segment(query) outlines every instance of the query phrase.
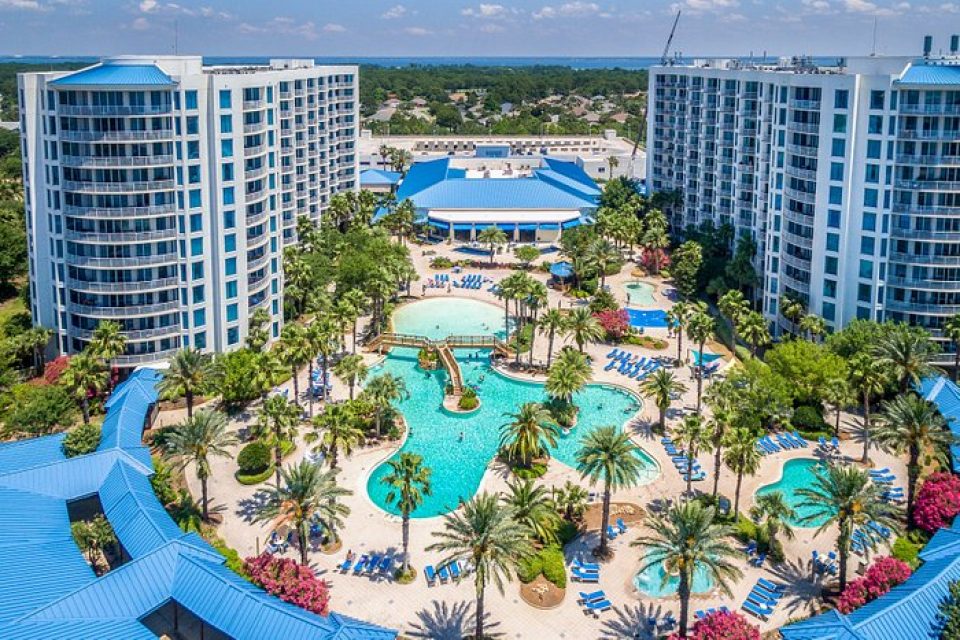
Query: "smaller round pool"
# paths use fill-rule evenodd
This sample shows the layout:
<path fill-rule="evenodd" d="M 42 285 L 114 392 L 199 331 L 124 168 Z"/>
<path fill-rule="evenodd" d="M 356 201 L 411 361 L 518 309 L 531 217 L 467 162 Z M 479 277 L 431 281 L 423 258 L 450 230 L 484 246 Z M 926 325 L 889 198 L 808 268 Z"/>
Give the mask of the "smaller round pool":
<path fill-rule="evenodd" d="M 793 508 L 796 513 L 797 518 L 785 520 L 791 527 L 816 528 L 824 523 L 826 519 L 820 518 L 813 521 L 801 524 L 803 518 L 817 512 L 809 507 L 805 508 L 797 506 L 805 499 L 796 492 L 802 488 L 812 488 L 815 480 L 815 472 L 824 467 L 817 459 L 809 458 L 799 458 L 785 462 L 780 480 L 775 483 L 762 486 L 757 490 L 755 495 L 759 496 L 778 491 L 782 493 L 787 504 Z"/>
<path fill-rule="evenodd" d="M 676 595 L 679 587 L 679 577 L 675 575 L 669 576 L 664 583 L 666 573 L 662 563 L 655 563 L 636 575 L 633 582 L 635 587 L 641 592 L 653 597 L 668 597 Z M 705 593 L 713 589 L 713 582 L 705 567 L 697 566 L 694 571 L 692 589 L 693 594 Z"/>
<path fill-rule="evenodd" d="M 643 306 L 650 306 L 654 304 L 655 300 L 653 295 L 655 288 L 649 283 L 641 281 L 635 281 L 624 285 L 624 289 L 627 297 L 627 304 Z"/>

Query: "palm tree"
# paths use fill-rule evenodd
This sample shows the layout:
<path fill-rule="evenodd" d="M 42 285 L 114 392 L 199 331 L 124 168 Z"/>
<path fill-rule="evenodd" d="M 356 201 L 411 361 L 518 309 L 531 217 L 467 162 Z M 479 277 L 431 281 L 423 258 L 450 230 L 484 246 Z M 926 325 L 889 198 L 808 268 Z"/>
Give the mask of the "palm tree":
<path fill-rule="evenodd" d="M 409 397 L 409 393 L 403 378 L 391 374 L 385 373 L 370 379 L 365 388 L 363 394 L 370 402 L 373 407 L 375 426 L 377 437 L 381 435 L 383 417 L 392 409 L 393 403 Z"/>
<path fill-rule="evenodd" d="M 508 482 L 508 492 L 502 496 L 504 503 L 513 510 L 515 520 L 523 525 L 540 541 L 545 544 L 551 544 L 557 542 L 557 533 L 561 520 L 547 491 L 544 487 L 535 485 L 534 481 L 530 479 Z"/>
<path fill-rule="evenodd" d="M 875 431 L 875 437 L 882 448 L 897 455 L 908 454 L 907 522 L 912 522 L 916 487 L 920 473 L 920 456 L 922 451 L 942 464 L 946 464 L 948 447 L 958 442 L 948 427 L 943 417 L 935 405 L 913 393 L 908 393 L 897 397 L 886 403 L 883 413 Z"/>
<path fill-rule="evenodd" d="M 345 292 L 341 298 L 341 301 L 349 306 L 352 310 L 352 353 L 356 354 L 357 340 L 357 323 L 368 303 L 368 299 L 361 290 L 354 288 Z"/>
<path fill-rule="evenodd" d="M 657 516 L 649 523 L 653 533 L 643 536 L 631 544 L 646 549 L 641 572 L 652 566 L 662 566 L 666 574 L 679 576 L 678 595 L 680 600 L 679 637 L 686 637 L 689 612 L 689 601 L 692 589 L 694 573 L 699 569 L 705 571 L 709 577 L 727 596 L 731 595 L 729 582 L 739 580 L 742 576 L 741 571 L 730 561 L 740 554 L 726 540 L 733 532 L 731 527 L 717 522 L 715 510 L 711 507 L 704 507 L 698 502 L 693 501 L 672 506 L 665 514 Z"/>
<path fill-rule="evenodd" d="M 782 296 L 780 300 L 780 310 L 782 315 L 791 322 L 794 330 L 798 329 L 798 323 L 805 313 L 805 309 L 802 302 L 794 300 L 787 296 Z"/>
<path fill-rule="evenodd" d="M 675 332 L 678 339 L 677 354 L 677 361 L 682 363 L 682 354 L 683 332 L 686 326 L 688 319 L 692 312 L 692 306 L 687 301 L 680 301 L 673 305 L 671 309 L 666 312 L 667 321 L 670 326 Z"/>
<path fill-rule="evenodd" d="M 619 430 L 614 426 L 601 426 L 582 438 L 581 447 L 577 454 L 577 468 L 582 478 L 589 478 L 591 486 L 602 483 L 603 487 L 602 517 L 600 525 L 600 545 L 593 553 L 602 557 L 608 554 L 607 528 L 610 512 L 611 491 L 634 486 L 637 482 L 643 467 L 637 448 L 632 442 L 629 435 Z"/>
<path fill-rule="evenodd" d="M 810 341 L 814 341 L 815 338 L 823 335 L 826 331 L 826 323 L 824 319 L 814 314 L 807 313 L 800 321 L 799 326 L 800 331 L 806 335 Z"/>
<path fill-rule="evenodd" d="M 589 247 L 589 258 L 599 273 L 601 288 L 605 286 L 606 269 L 612 264 L 616 263 L 622 259 L 620 251 L 609 241 L 604 238 L 599 238 Z"/>
<path fill-rule="evenodd" d="M 265 308 L 261 307 L 254 311 L 249 320 L 248 325 L 247 346 L 254 351 L 262 351 L 269 341 L 269 325 L 271 320 L 269 312 Z"/>
<path fill-rule="evenodd" d="M 85 350 L 71 357 L 62 377 L 63 383 L 80 403 L 84 424 L 90 424 L 90 411 L 89 404 L 90 396 L 99 393 L 105 388 L 107 381 L 107 371 L 99 358 Z"/>
<path fill-rule="evenodd" d="M 735 490 L 734 512 L 735 516 L 739 509 L 739 501 L 743 475 L 755 475 L 759 469 L 762 457 L 756 446 L 757 436 L 750 428 L 740 427 L 728 431 L 724 439 L 724 445 L 725 449 L 723 459 L 727 467 L 737 474 L 737 478 Z"/>
<path fill-rule="evenodd" d="M 93 332 L 89 345 L 93 354 L 103 359 L 108 367 L 112 367 L 112 361 L 117 357 L 123 354 L 126 348 L 127 338 L 122 332 L 120 324 L 114 321 L 101 320 Z"/>
<path fill-rule="evenodd" d="M 547 369 L 551 367 L 555 337 L 558 332 L 563 333 L 566 328 L 566 315 L 558 308 L 551 308 L 546 311 L 540 319 L 538 325 L 540 333 L 545 333 L 548 337 Z"/>
<path fill-rule="evenodd" d="M 722 380 L 712 385 L 707 391 L 705 398 L 707 403 L 711 408 L 711 418 L 708 424 L 708 430 L 710 434 L 710 442 L 714 455 L 714 479 L 712 495 L 717 497 L 722 458 L 722 452 L 726 435 L 735 417 L 736 412 L 735 407 L 737 388 L 735 384 L 726 380 Z"/>
<path fill-rule="evenodd" d="M 350 513 L 350 508 L 338 500 L 353 493 L 337 485 L 335 471 L 322 472 L 319 466 L 307 460 L 302 461 L 281 470 L 282 483 L 275 488 L 267 488 L 267 498 L 255 515 L 255 521 L 272 521 L 275 528 L 288 525 L 297 531 L 300 549 L 300 561 L 305 567 L 308 563 L 308 527 L 311 522 L 316 522 L 325 528 L 336 539 L 336 529 L 342 526 L 342 519 Z"/>
<path fill-rule="evenodd" d="M 844 378 L 834 378 L 828 382 L 823 391 L 824 400 L 834 409 L 835 415 L 834 436 L 839 437 L 841 415 L 843 410 L 852 405 L 856 400 L 854 392 L 850 382 Z"/>
<path fill-rule="evenodd" d="M 22 334 L 21 339 L 25 349 L 31 353 L 33 359 L 34 371 L 34 375 L 39 377 L 43 372 L 45 363 L 44 352 L 52 337 L 54 332 L 41 326 L 36 326 L 30 328 Z"/>
<path fill-rule="evenodd" d="M 169 398 L 178 397 L 182 395 L 185 399 L 188 419 L 193 416 L 195 394 L 202 393 L 213 383 L 216 373 L 216 369 L 211 357 L 194 349 L 187 348 L 179 351 L 171 358 L 168 368 L 162 372 L 162 377 L 158 385 L 158 390 L 162 396 Z"/>
<path fill-rule="evenodd" d="M 866 464 L 869 460 L 870 436 L 872 428 L 871 417 L 871 397 L 882 393 L 886 387 L 889 371 L 880 359 L 874 357 L 867 353 L 858 353 L 850 360 L 850 380 L 861 398 L 864 416 L 863 429 L 864 446 L 862 460 Z"/>
<path fill-rule="evenodd" d="M 687 415 L 675 429 L 673 438 L 686 451 L 687 465 L 687 495 L 692 497 L 692 478 L 693 474 L 692 465 L 701 449 L 708 449 L 712 444 L 710 431 L 706 427 L 700 415 Z"/>
<path fill-rule="evenodd" d="M 953 382 L 957 382 L 960 374 L 960 314 L 956 314 L 945 320 L 942 331 L 945 338 L 949 339 L 953 347 L 954 355 Z"/>
<path fill-rule="evenodd" d="M 586 508 L 587 502 L 589 495 L 588 491 L 579 485 L 567 480 L 562 488 L 552 487 L 552 499 L 557 510 L 562 513 L 565 520 L 572 522 L 576 519 L 581 518 Z"/>
<path fill-rule="evenodd" d="M 530 286 L 526 303 L 528 311 L 532 314 L 529 350 L 529 362 L 532 367 L 533 361 L 534 346 L 538 325 L 539 327 L 539 311 L 548 305 L 548 290 L 545 284 L 539 281 L 534 280 Z"/>
<path fill-rule="evenodd" d="M 715 328 L 715 319 L 710 315 L 705 303 L 696 306 L 688 321 L 687 326 L 688 337 L 697 344 L 700 355 L 699 359 L 697 381 L 697 398 L 696 407 L 697 415 L 701 415 L 702 403 L 703 361 L 703 351 L 706 341 L 713 335 Z"/>
<path fill-rule="evenodd" d="M 548 371 L 548 375 L 545 385 L 545 391 L 552 398 L 576 410 L 573 400 L 574 395 L 586 385 L 590 375 L 590 367 L 584 355 L 572 349 L 564 349 Z"/>
<path fill-rule="evenodd" d="M 480 231 L 476 236 L 477 242 L 489 246 L 490 260 L 490 264 L 494 264 L 493 263 L 497 248 L 507 244 L 508 240 L 504 231 L 495 226 L 489 226 Z"/>
<path fill-rule="evenodd" d="M 256 367 L 253 374 L 253 387 L 259 389 L 262 403 L 265 403 L 268 395 L 280 379 L 287 373 L 287 369 L 277 356 L 277 352 L 273 350 L 266 350 L 255 353 L 255 357 Z"/>
<path fill-rule="evenodd" d="M 740 334 L 751 347 L 751 355 L 757 356 L 758 347 L 768 345 L 771 341 L 771 337 L 765 318 L 758 312 L 750 311 L 741 319 Z"/>
<path fill-rule="evenodd" d="M 331 469 L 336 467 L 340 452 L 349 457 L 354 447 L 364 442 L 364 434 L 358 423 L 357 417 L 349 405 L 342 403 L 328 405 L 323 412 L 313 418 L 314 432 L 307 434 L 307 442 L 314 442 L 319 440 L 329 455 Z"/>
<path fill-rule="evenodd" d="M 781 533 L 788 539 L 793 539 L 795 533 L 787 521 L 797 519 L 797 513 L 786 501 L 782 492 L 775 491 L 756 497 L 755 505 L 751 510 L 751 518 L 756 522 L 760 523 L 760 529 L 765 531 L 768 547 L 772 549 L 776 548 L 776 537 Z"/>
<path fill-rule="evenodd" d="M 901 393 L 905 393 L 911 384 L 916 385 L 924 378 L 938 373 L 938 369 L 929 362 L 937 350 L 935 345 L 926 334 L 901 325 L 883 337 L 876 346 L 874 352 L 880 363 L 891 371 Z"/>
<path fill-rule="evenodd" d="M 659 428 L 662 434 L 665 430 L 666 413 L 670 406 L 674 395 L 686 392 L 686 386 L 678 380 L 675 373 L 665 368 L 661 367 L 648 376 L 640 383 L 639 388 L 643 397 L 652 399 L 659 412 Z"/>
<path fill-rule="evenodd" d="M 541 403 L 529 402 L 522 405 L 517 413 L 505 413 L 504 416 L 510 418 L 510 422 L 503 424 L 500 429 L 500 446 L 510 460 L 517 462 L 524 468 L 529 468 L 534 458 L 550 455 L 548 447 L 555 446 L 560 433 L 559 428 L 550 412 Z"/>
<path fill-rule="evenodd" d="M 287 323 L 281 333 L 279 344 L 279 356 L 285 365 L 289 367 L 292 374 L 292 378 L 294 394 L 293 401 L 298 404 L 300 396 L 299 385 L 299 371 L 302 366 L 310 363 L 313 357 L 313 348 L 307 331 L 302 325 L 295 323 Z"/>
<path fill-rule="evenodd" d="M 600 341 L 604 334 L 603 328 L 587 307 L 579 307 L 571 311 L 567 316 L 567 323 L 565 329 L 566 333 L 572 337 L 576 343 L 580 353 L 584 353 L 584 344 Z"/>
<path fill-rule="evenodd" d="M 391 488 L 386 498 L 387 503 L 394 504 L 401 513 L 402 521 L 402 536 L 403 558 L 400 574 L 406 575 L 409 571 L 409 529 L 410 515 L 422 504 L 424 495 L 431 496 L 431 469 L 423 465 L 423 456 L 409 452 L 402 452 L 399 457 L 388 459 L 389 473 L 381 478 L 381 483 Z"/>
<path fill-rule="evenodd" d="M 210 456 L 229 457 L 233 454 L 227 449 L 237 443 L 236 435 L 228 431 L 228 423 L 224 414 L 211 410 L 201 411 L 175 427 L 168 436 L 167 445 L 167 455 L 177 458 L 181 470 L 191 463 L 195 465 L 197 477 L 201 484 L 201 495 L 202 515 L 204 520 L 209 520 L 207 482 L 211 472 L 209 461 Z"/>
<path fill-rule="evenodd" d="M 301 411 L 295 403 L 291 402 L 283 395 L 277 394 L 269 397 L 263 404 L 256 425 L 255 429 L 265 444 L 274 449 L 276 480 L 277 486 L 280 486 L 283 449 L 284 443 L 295 440 L 301 417 Z"/>
<path fill-rule="evenodd" d="M 355 387 L 358 382 L 362 383 L 368 374 L 368 369 L 360 355 L 346 355 L 333 368 L 333 372 L 339 377 L 348 383 L 349 387 L 349 399 L 354 400 Z"/>
<path fill-rule="evenodd" d="M 330 359 L 337 347 L 338 331 L 330 316 L 325 314 L 316 319 L 309 327 L 314 349 L 319 353 L 323 374 L 321 378 L 322 398 L 325 403 L 328 398 L 327 388 L 325 382 L 330 371 L 329 364 Z"/>
<path fill-rule="evenodd" d="M 428 546 L 426 550 L 444 553 L 442 564 L 465 561 L 473 567 L 474 583 L 476 596 L 475 639 L 480 640 L 484 638 L 485 590 L 492 581 L 502 594 L 505 582 L 510 580 L 519 562 L 534 554 L 527 528 L 515 519 L 513 510 L 501 504 L 496 494 L 483 492 L 463 504 L 462 509 L 444 516 L 444 529 L 432 532 L 438 541 Z"/>
<path fill-rule="evenodd" d="M 899 531 L 899 508 L 883 500 L 879 486 L 871 482 L 866 472 L 853 466 L 830 465 L 825 471 L 815 470 L 813 486 L 797 488 L 795 493 L 802 498 L 795 508 L 806 513 L 799 520 L 801 525 L 820 523 L 814 535 L 818 535 L 836 525 L 839 530 L 837 549 L 839 557 L 839 592 L 846 588 L 848 559 L 854 530 L 867 530 L 871 522 Z"/>
<path fill-rule="evenodd" d="M 746 300 L 742 292 L 736 289 L 730 289 L 718 299 L 718 307 L 720 311 L 730 322 L 732 338 L 731 350 L 735 349 L 737 342 L 737 338 L 738 326 L 741 321 L 750 311 L 750 305 Z"/>

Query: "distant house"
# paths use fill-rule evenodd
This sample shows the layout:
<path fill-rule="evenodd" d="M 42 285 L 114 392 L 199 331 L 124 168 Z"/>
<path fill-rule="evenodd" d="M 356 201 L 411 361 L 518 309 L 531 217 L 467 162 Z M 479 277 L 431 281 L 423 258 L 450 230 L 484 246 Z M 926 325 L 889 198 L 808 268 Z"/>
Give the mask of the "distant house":
<path fill-rule="evenodd" d="M 396 112 L 398 108 L 394 107 L 382 107 L 368 119 L 373 120 L 371 121 L 385 122 L 389 121 Z"/>
<path fill-rule="evenodd" d="M 630 115 L 624 112 L 619 112 L 609 116 L 609 119 L 622 124 L 626 122 Z"/>
<path fill-rule="evenodd" d="M 390 98 L 383 103 L 383 106 L 396 109 L 400 106 L 401 102 L 398 98 Z"/>
<path fill-rule="evenodd" d="M 448 95 L 448 99 L 452 102 L 462 102 L 466 100 L 467 95 L 463 92 L 458 91 L 456 92 L 452 92 Z"/>
<path fill-rule="evenodd" d="M 500 110 L 502 115 L 509 115 L 514 109 L 514 104 L 510 102 L 503 102 L 500 106 Z"/>
<path fill-rule="evenodd" d="M 594 112 L 588 112 L 581 118 L 589 123 L 599 123 L 601 119 L 600 115 Z"/>
<path fill-rule="evenodd" d="M 425 107 L 429 104 L 427 100 L 421 97 L 416 97 L 411 100 L 411 104 L 415 107 Z"/>

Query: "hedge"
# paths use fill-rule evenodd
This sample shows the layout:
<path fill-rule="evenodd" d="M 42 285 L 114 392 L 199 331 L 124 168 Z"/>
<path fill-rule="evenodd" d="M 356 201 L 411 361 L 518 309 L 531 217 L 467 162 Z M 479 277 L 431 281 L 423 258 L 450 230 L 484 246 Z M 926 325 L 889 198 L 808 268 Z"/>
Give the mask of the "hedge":
<path fill-rule="evenodd" d="M 538 553 L 521 561 L 518 567 L 518 576 L 521 582 L 528 583 L 533 581 L 541 574 L 550 582 L 562 589 L 566 587 L 566 570 L 563 553 L 557 545 L 551 545 L 544 548 Z"/>
<path fill-rule="evenodd" d="M 256 475 L 261 473 L 270 467 L 272 463 L 273 453 L 268 446 L 259 441 L 255 441 L 248 444 L 242 448 L 237 457 L 237 461 L 239 473 L 246 475 Z"/>

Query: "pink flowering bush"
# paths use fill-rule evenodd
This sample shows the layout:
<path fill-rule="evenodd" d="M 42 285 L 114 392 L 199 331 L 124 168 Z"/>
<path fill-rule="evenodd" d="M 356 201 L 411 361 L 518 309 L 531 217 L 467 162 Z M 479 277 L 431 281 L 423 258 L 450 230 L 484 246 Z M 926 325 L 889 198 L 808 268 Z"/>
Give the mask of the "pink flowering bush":
<path fill-rule="evenodd" d="M 642 253 L 640 263 L 649 273 L 658 273 L 670 264 L 670 259 L 663 249 L 658 248 L 656 249 L 644 249 Z"/>
<path fill-rule="evenodd" d="M 839 599 L 837 609 L 844 614 L 848 614 L 867 603 L 872 601 L 887 593 L 894 587 L 906 581 L 912 573 L 911 567 L 902 561 L 892 557 L 884 556 L 877 558 L 873 564 L 868 568 L 864 576 L 848 584 Z"/>
<path fill-rule="evenodd" d="M 279 558 L 265 552 L 258 556 L 245 558 L 244 568 L 253 582 L 284 601 L 320 615 L 328 615 L 329 590 L 326 582 L 317 578 L 310 568 L 299 564 L 291 559 Z"/>
<path fill-rule="evenodd" d="M 740 614 L 733 612 L 717 612 L 697 621 L 688 632 L 687 639 L 692 640 L 760 640 L 759 628 L 751 624 Z M 670 640 L 676 640 L 680 637 L 676 634 L 670 636 Z"/>
<path fill-rule="evenodd" d="M 613 340 L 621 340 L 630 330 L 629 316 L 626 310 L 621 309 L 615 310 L 606 310 L 595 313 L 594 316 L 604 330 L 608 339 Z"/>
<path fill-rule="evenodd" d="M 960 476 L 949 473 L 936 473 L 929 476 L 920 487 L 915 500 L 913 519 L 915 525 L 928 533 L 933 533 L 938 529 L 949 525 L 953 519 L 960 511 Z"/>

